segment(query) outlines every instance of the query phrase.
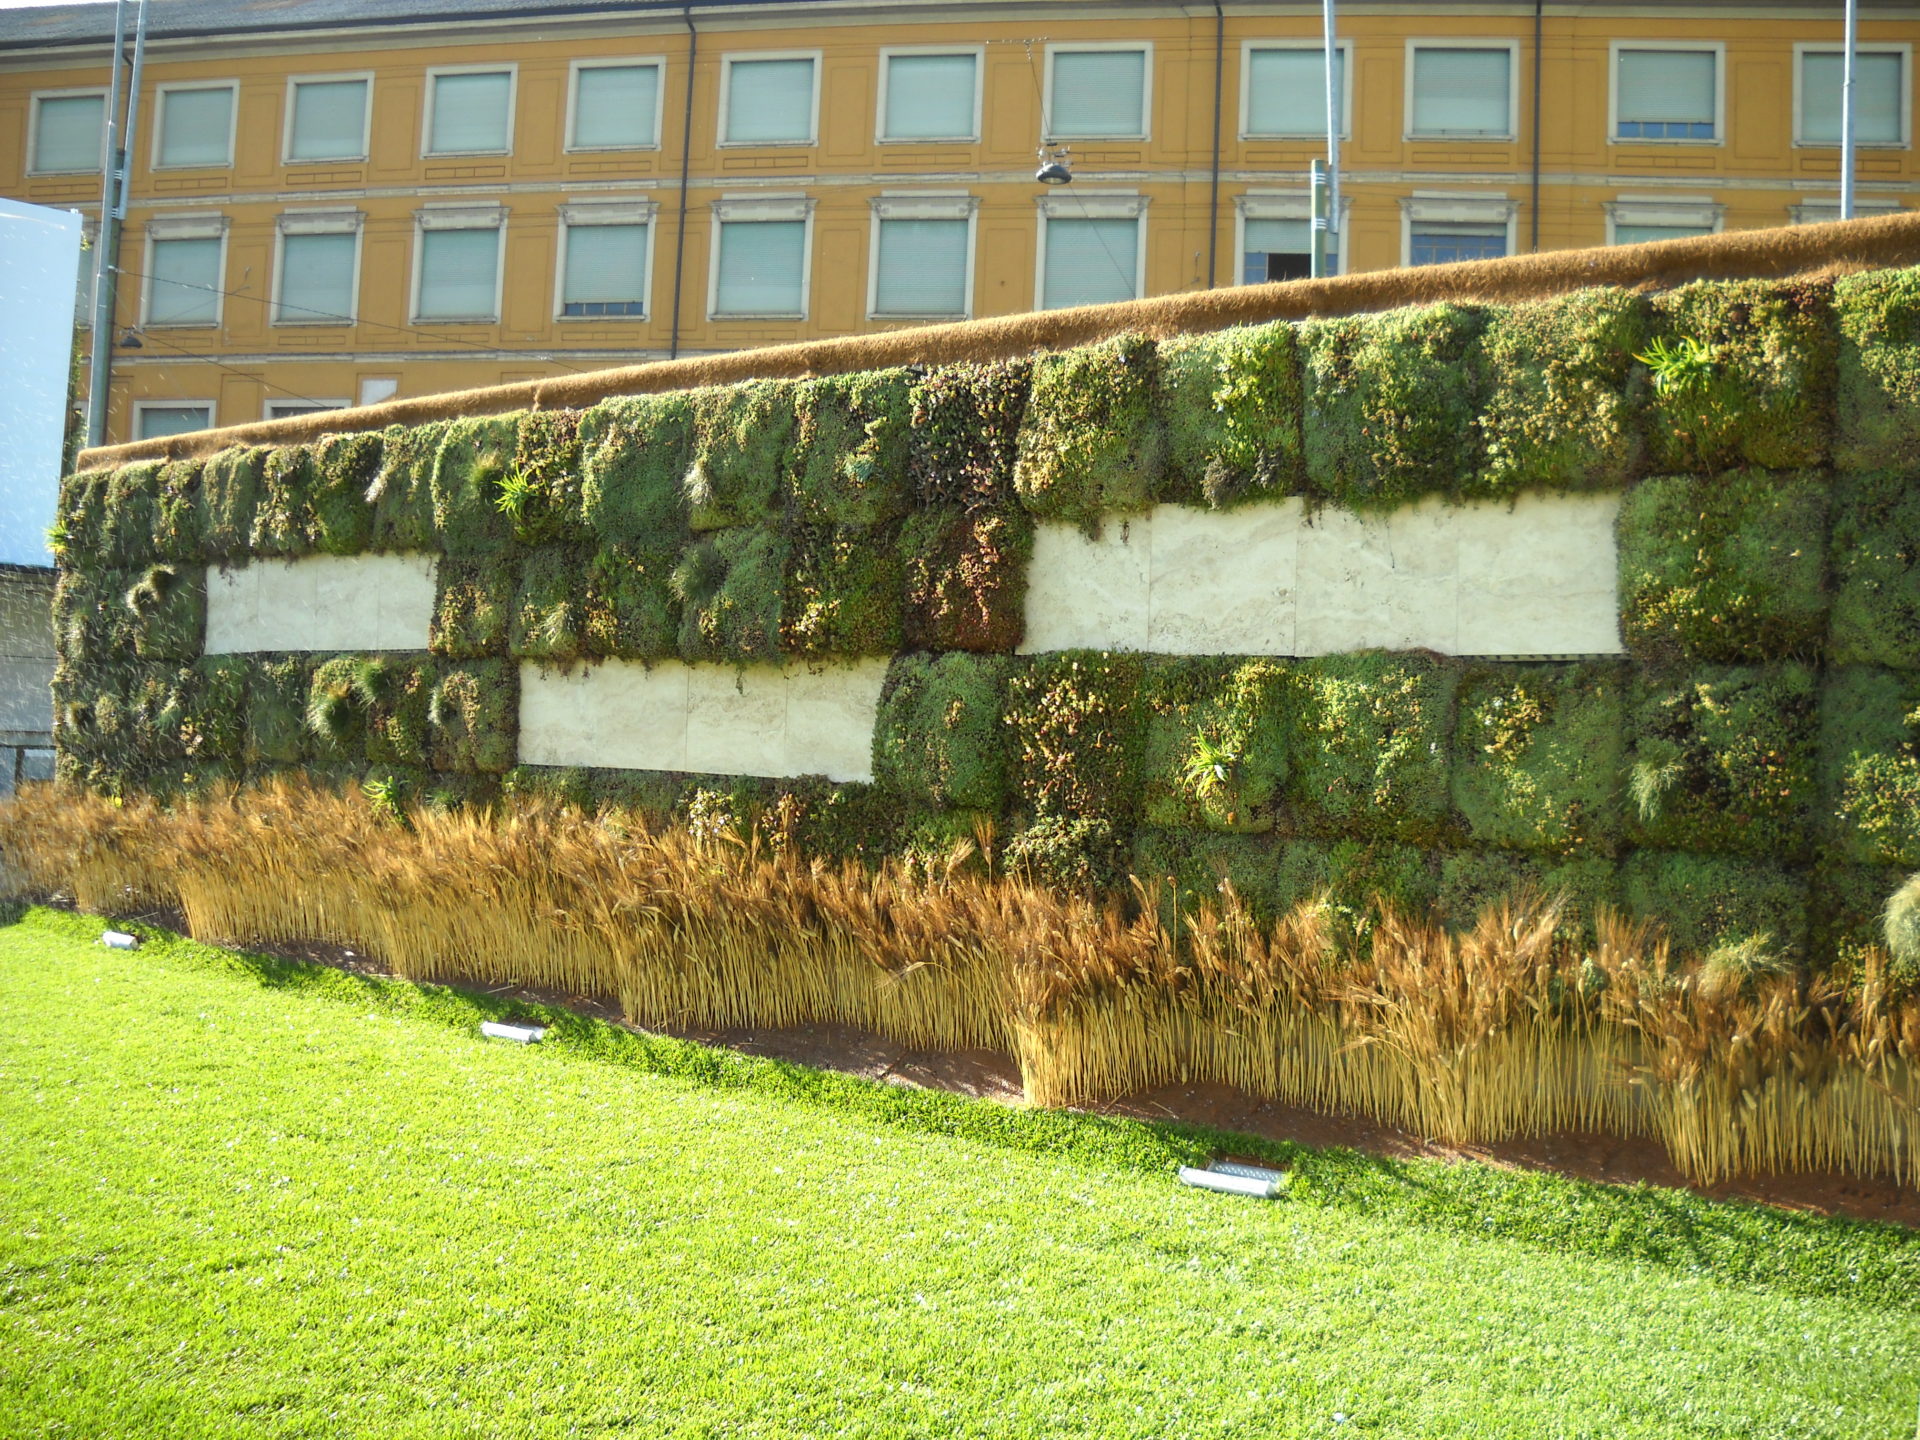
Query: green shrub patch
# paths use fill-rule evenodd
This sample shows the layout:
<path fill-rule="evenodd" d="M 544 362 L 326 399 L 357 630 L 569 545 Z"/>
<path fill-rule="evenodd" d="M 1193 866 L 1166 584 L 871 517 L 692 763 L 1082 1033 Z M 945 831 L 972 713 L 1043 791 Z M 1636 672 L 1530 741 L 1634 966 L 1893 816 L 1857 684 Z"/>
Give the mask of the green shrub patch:
<path fill-rule="evenodd" d="M 1337 943 L 1344 952 L 1366 942 L 1383 911 L 1390 910 L 1410 916 L 1425 916 L 1438 901 L 1440 852 L 1390 841 L 1349 838 L 1334 840 L 1298 839 L 1279 846 L 1279 864 L 1269 893 L 1274 914 L 1311 902 L 1324 903 L 1334 924 Z"/>
<path fill-rule="evenodd" d="M 1278 918 L 1276 905 L 1283 847 L 1272 835 L 1198 832 L 1184 828 L 1164 829 L 1147 824 L 1135 831 L 1130 863 L 1131 873 L 1148 886 L 1157 886 L 1163 921 L 1171 925 L 1176 914 L 1189 914 L 1204 903 L 1219 904 L 1227 884 L 1263 926 Z"/>
<path fill-rule="evenodd" d="M 594 552 L 586 563 L 585 649 L 591 654 L 625 659 L 656 660 L 677 657 L 682 619 L 681 605 L 672 588 L 672 576 L 679 557 L 678 549 L 670 543 L 648 545 L 608 545 Z"/>
<path fill-rule="evenodd" d="M 906 644 L 913 649 L 1011 653 L 1024 637 L 1024 606 L 1034 533 L 1032 520 L 1022 511 L 947 505 L 918 511 L 903 523 L 898 544 L 904 567 L 904 632 Z"/>
<path fill-rule="evenodd" d="M 1232 502 L 1295 493 L 1305 480 L 1300 422 L 1302 387 L 1297 332 L 1292 324 L 1277 322 L 1169 339 L 1159 345 L 1160 409 L 1165 418 L 1168 446 L 1166 498 L 1221 506 Z"/>
<path fill-rule="evenodd" d="M 1305 831 L 1429 842 L 1449 837 L 1449 778 L 1457 669 L 1446 662 L 1405 654 L 1365 653 L 1323 657 L 1298 666 L 1301 680 L 1288 791 L 1292 823 Z"/>
<path fill-rule="evenodd" d="M 436 533 L 436 506 L 434 479 L 443 439 L 451 428 L 446 423 L 438 422 L 412 427 L 394 426 L 384 431 L 380 467 L 368 494 L 373 506 L 373 548 L 382 551 L 427 551 L 441 548 Z"/>
<path fill-rule="evenodd" d="M 373 765 L 419 769 L 427 765 L 429 756 L 429 710 L 437 671 L 430 661 L 397 657 L 376 657 L 363 666 L 359 678 L 365 697 L 367 720 L 367 758 Z"/>
<path fill-rule="evenodd" d="M 1920 476 L 1913 469 L 1844 475 L 1835 497 L 1832 530 L 1833 592 L 1827 655 L 1834 664 L 1870 664 L 1920 670 Z"/>
<path fill-rule="evenodd" d="M 154 538 L 161 463 L 148 461 L 124 465 L 111 472 L 105 491 L 98 560 L 121 567 L 133 567 L 149 563 L 156 558 Z"/>
<path fill-rule="evenodd" d="M 1639 843 L 1678 850 L 1763 856 L 1784 863 L 1804 858 L 1813 840 L 1818 734 L 1816 678 L 1808 668 L 1791 664 L 1771 667 L 1707 669 L 1681 673 L 1643 671 L 1636 679 L 1630 725 L 1631 741 L 1627 787 L 1630 837 Z"/>
<path fill-rule="evenodd" d="M 1014 481 L 1021 502 L 1038 518 L 1095 527 L 1107 515 L 1145 510 L 1153 503 L 1165 460 L 1165 434 L 1154 403 L 1158 367 L 1155 343 L 1145 337 L 1129 336 L 1060 353 L 1039 355 L 1033 362 L 1031 391 L 1019 436 Z"/>
<path fill-rule="evenodd" d="M 904 514 L 910 502 L 908 467 L 912 412 L 910 378 L 905 370 L 896 369 L 830 377 L 801 383 L 796 398 L 795 459 L 791 475 L 795 514 L 803 524 L 857 527 L 878 525 Z"/>
<path fill-rule="evenodd" d="M 1645 441 L 1638 418 L 1646 402 L 1647 378 L 1635 357 L 1647 348 L 1651 309 L 1642 297 L 1618 289 L 1593 289 L 1491 311 L 1483 338 L 1488 393 L 1478 421 L 1484 444 L 1484 465 L 1462 488 L 1466 495 L 1506 498 L 1532 487 L 1572 490 L 1618 488 L 1637 476 L 1644 461 Z"/>
<path fill-rule="evenodd" d="M 196 563 L 206 559 L 204 528 L 206 517 L 201 493 L 204 462 L 197 458 L 170 462 L 162 467 L 158 475 L 154 505 L 153 553 L 162 561 Z"/>
<path fill-rule="evenodd" d="M 584 556 L 575 548 L 555 545 L 527 552 L 520 566 L 520 582 L 513 607 L 508 650 L 517 658 L 567 661 L 581 656 L 585 645 L 587 573 Z"/>
<path fill-rule="evenodd" d="M 755 380 L 731 386 L 702 390 L 693 393 L 694 457 L 684 482 L 691 526 L 699 532 L 774 521 L 778 513 L 791 459 L 797 386 L 791 381 Z"/>
<path fill-rule="evenodd" d="M 1920 868 L 1920 675 L 1862 667 L 1845 667 L 1829 673 L 1822 704 L 1821 765 L 1822 788 L 1836 844 L 1843 858 L 1859 863 Z"/>
<path fill-rule="evenodd" d="M 1227 661 L 1184 659 L 1150 664 L 1142 691 L 1147 717 L 1144 758 L 1143 819 L 1147 825 L 1227 832 L 1255 832 L 1271 828 L 1288 773 L 1289 731 L 1297 701 L 1298 678 L 1286 665 L 1270 660 Z"/>
<path fill-rule="evenodd" d="M 1031 362 L 1018 360 L 984 364 L 965 362 L 931 369 L 913 380 L 910 389 L 909 477 L 915 498 L 923 505 L 1009 506 L 1015 502 L 1013 475 L 1031 378 Z"/>
<path fill-rule="evenodd" d="M 781 608 L 788 540 L 777 532 L 753 527 L 738 527 L 702 537 L 683 553 L 669 580 L 674 597 L 681 602 L 680 651 L 685 660 L 770 661 L 779 658 Z"/>
<path fill-rule="evenodd" d="M 1745 466 L 1786 470 L 1825 465 L 1830 451 L 1838 343 L 1830 283 L 1815 280 L 1694 282 L 1655 298 L 1654 338 L 1646 354 L 1655 391 L 1650 416 L 1653 464 L 1660 471 L 1709 472 Z"/>
<path fill-rule="evenodd" d="M 1128 851 L 1123 835 L 1106 816 L 1066 816 L 1042 813 L 1034 816 L 1012 834 L 1001 855 L 1005 870 L 1037 883 L 1080 893 L 1112 893 L 1124 885 L 1128 872 Z"/>
<path fill-rule="evenodd" d="M 582 449 L 579 411 L 534 411 L 519 417 L 513 458 L 494 502 L 510 523 L 515 540 L 528 545 L 584 542 L 590 535 L 584 512 L 581 471 Z"/>
<path fill-rule="evenodd" d="M 430 623 L 429 647 L 434 653 L 453 658 L 474 658 L 505 653 L 519 585 L 518 564 L 504 555 L 485 558 L 448 557 L 438 560 L 436 606 Z"/>
<path fill-rule="evenodd" d="M 1306 323 L 1300 335 L 1304 361 L 1304 448 L 1308 493 L 1322 500 L 1356 510 L 1390 508 L 1429 494 L 1451 494 L 1481 466 L 1478 417 L 1484 405 L 1483 361 L 1479 343 L 1486 316 L 1477 308 L 1446 304 Z"/>
<path fill-rule="evenodd" d="M 467 417 L 448 423 L 430 471 L 433 519 L 441 550 L 448 555 L 481 556 L 498 552 L 511 536 L 511 517 L 502 505 L 518 445 L 519 415 Z"/>
<path fill-rule="evenodd" d="M 1826 629 L 1826 484 L 1812 475 L 1773 476 L 1747 471 L 1705 478 L 1670 477 L 1644 481 L 1625 497 L 1619 519 L 1619 555 L 1623 636 L 1632 654 L 1655 662 L 1683 659 L 1723 663 L 1813 657 L 1819 653 Z"/>
<path fill-rule="evenodd" d="M 874 769 L 879 787 L 917 806 L 999 812 L 1007 801 L 1009 777 L 1002 719 L 1008 678 L 1017 662 L 996 656 L 918 654 L 897 658 L 889 668 L 875 724 Z"/>
<path fill-rule="evenodd" d="M 1625 675 L 1621 666 L 1603 665 L 1477 666 L 1467 671 L 1460 688 L 1451 794 L 1472 839 L 1480 844 L 1553 854 L 1612 854 L 1620 837 L 1621 774 L 1625 745 Z"/>
<path fill-rule="evenodd" d="M 309 751 L 317 761 L 338 766 L 360 766 L 366 759 L 368 686 L 363 683 L 362 669 L 371 662 L 366 658 L 354 655 L 337 655 L 318 660 L 311 669 L 304 720 Z"/>
<path fill-rule="evenodd" d="M 602 541 L 619 545 L 655 545 L 677 542 L 688 529 L 688 505 L 683 482 L 693 460 L 694 406 L 687 393 L 611 398 L 583 413 L 577 432 L 582 454 L 582 512 L 585 523 Z"/>
<path fill-rule="evenodd" d="M 1615 903 L 1618 877 L 1615 862 L 1603 856 L 1546 857 L 1501 850 L 1471 850 L 1441 853 L 1435 908 L 1442 920 L 1459 930 L 1472 927 L 1489 908 L 1534 896 L 1560 905 L 1560 933 L 1574 944 L 1592 943 L 1599 910 Z"/>
<path fill-rule="evenodd" d="M 273 448 L 266 453 L 249 548 L 254 555 L 294 557 L 309 552 L 311 524 L 308 507 L 317 480 L 311 449 L 303 444 Z"/>
<path fill-rule="evenodd" d="M 1839 335 L 1835 449 L 1835 463 L 1845 468 L 1866 470 L 1900 466 L 1912 468 L 1915 455 L 1920 452 L 1920 267 L 1850 275 L 1836 282 L 1834 299 Z"/>
<path fill-rule="evenodd" d="M 245 703 L 245 758 L 252 764 L 290 765 L 299 763 L 313 752 L 305 723 L 313 669 L 304 655 L 254 657 Z"/>
<path fill-rule="evenodd" d="M 1641 850 L 1622 862 L 1619 881 L 1622 903 L 1628 914 L 1658 921 L 1680 955 L 1703 955 L 1719 947 L 1765 938 L 1776 951 L 1792 956 L 1803 952 L 1808 934 L 1808 890 L 1803 874 L 1787 867 L 1762 861 L 1712 855 Z"/>
<path fill-rule="evenodd" d="M 325 437 L 312 448 L 314 484 L 307 505 L 307 542 L 314 550 L 333 555 L 349 555 L 363 552 L 373 540 L 374 510 L 371 496 L 381 471 L 384 441 L 380 433 L 353 433 Z"/>
<path fill-rule="evenodd" d="M 1099 819 L 1112 831 L 1130 822 L 1138 806 L 1144 733 L 1138 700 L 1144 664 L 1133 656 L 1092 651 L 1071 651 L 1037 658 L 1027 667 L 1009 675 L 1006 716 L 1018 794 L 1023 806 L 1039 817 L 1078 820 Z M 1033 841 L 1036 847 L 1073 840 L 1071 833 Z M 1099 845 L 1121 843 L 1111 832 L 1104 838 L 1082 836 Z"/>
<path fill-rule="evenodd" d="M 465 774 L 502 774 L 514 766 L 517 748 L 518 690 L 517 668 L 508 660 L 479 660 L 442 666 L 429 698 L 429 751 L 434 769 Z"/>
<path fill-rule="evenodd" d="M 258 448 L 234 447 L 222 451 L 204 461 L 200 483 L 201 515 L 200 530 L 208 561 L 242 561 L 248 553 L 267 451 Z M 423 545 L 392 548 L 427 548 Z"/>
<path fill-rule="evenodd" d="M 795 527 L 788 555 L 781 626 L 782 646 L 790 654 L 808 658 L 892 656 L 902 644 L 905 568 L 893 528 L 838 527 L 810 524 Z"/>

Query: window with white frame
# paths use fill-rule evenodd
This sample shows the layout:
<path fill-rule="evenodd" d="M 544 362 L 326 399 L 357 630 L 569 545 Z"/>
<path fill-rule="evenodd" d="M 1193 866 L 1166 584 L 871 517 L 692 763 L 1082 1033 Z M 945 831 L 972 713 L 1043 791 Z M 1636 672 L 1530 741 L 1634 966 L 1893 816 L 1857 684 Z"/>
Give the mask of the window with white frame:
<path fill-rule="evenodd" d="M 416 248 L 414 319 L 421 321 L 496 321 L 498 316 L 505 213 L 498 207 L 446 207 L 417 211 L 418 243 Z"/>
<path fill-rule="evenodd" d="M 1694 237 L 1718 233 L 1721 228 L 1723 209 L 1710 195 L 1652 195 L 1624 196 L 1606 205 L 1610 243 L 1624 245 Z"/>
<path fill-rule="evenodd" d="M 873 202 L 873 250 L 869 310 L 874 317 L 963 317 L 971 313 L 970 280 L 975 200 L 970 196 L 882 196 Z"/>
<path fill-rule="evenodd" d="M 653 202 L 605 202 L 568 205 L 561 207 L 561 266 L 558 313 L 565 318 L 644 317 L 647 313 Z"/>
<path fill-rule="evenodd" d="M 139 440 L 157 439 L 212 428 L 214 409 L 212 402 L 135 402 L 134 439 Z"/>
<path fill-rule="evenodd" d="M 802 197 L 769 197 L 748 199 L 723 199 L 714 203 L 715 251 L 711 280 L 709 312 L 714 317 L 759 317 L 804 318 L 807 313 L 810 211 L 811 202 Z"/>
<path fill-rule="evenodd" d="M 722 144 L 813 144 L 817 106 L 818 57 L 810 56 L 729 57 L 724 63 Z"/>
<path fill-rule="evenodd" d="M 1614 107 L 1615 117 L 1614 137 L 1619 140 L 1712 141 L 1717 138 L 1719 106 L 1719 51 L 1713 47 L 1667 48 L 1620 45 L 1615 47 Z"/>
<path fill-rule="evenodd" d="M 1045 197 L 1040 202 L 1041 243 L 1038 308 L 1047 309 L 1130 300 L 1140 296 L 1146 201 L 1138 196 L 1092 194 L 1072 197 Z"/>
<path fill-rule="evenodd" d="M 657 147 L 662 67 L 658 61 L 615 61 L 611 62 L 579 62 L 574 67 L 567 147 L 574 150 L 645 149 Z"/>
<path fill-rule="evenodd" d="M 372 80 L 366 77 L 328 77 L 290 80 L 285 157 L 289 163 L 364 159 L 368 152 L 368 127 Z"/>
<path fill-rule="evenodd" d="M 504 153 L 511 149 L 513 99 L 515 72 L 511 68 L 429 72 L 426 155 Z"/>
<path fill-rule="evenodd" d="M 1402 203 L 1406 238 L 1406 264 L 1416 266 L 1503 257 L 1510 252 L 1513 205 L 1504 196 L 1417 192 Z"/>
<path fill-rule="evenodd" d="M 1855 139 L 1861 145 L 1902 146 L 1910 140 L 1906 119 L 1909 110 L 1906 50 L 1900 48 L 1879 50 L 1860 49 L 1856 53 L 1855 86 Z M 1844 51 L 1799 48 L 1796 140 L 1803 145 L 1839 145 L 1842 127 Z"/>
<path fill-rule="evenodd" d="M 267 401 L 264 407 L 264 419 L 269 421 L 327 412 L 345 408 L 348 402 L 344 400 L 321 400 L 287 399 Z"/>
<path fill-rule="evenodd" d="M 1499 139 L 1513 135 L 1513 89 L 1514 51 L 1509 47 L 1458 46 L 1416 42 L 1411 48 L 1409 67 L 1409 134 L 1421 138 Z"/>
<path fill-rule="evenodd" d="M 1326 51 L 1320 46 L 1255 46 L 1248 46 L 1243 77 L 1244 92 L 1242 134 L 1249 137 L 1323 137 L 1327 131 L 1327 98 Z M 1346 46 L 1338 46 L 1334 55 L 1335 100 L 1343 134 L 1349 128 L 1350 112 L 1345 91 Z"/>
<path fill-rule="evenodd" d="M 1312 271 L 1312 221 L 1306 218 L 1263 218 L 1249 215 L 1243 220 L 1243 283 L 1254 284 L 1310 278 Z M 1329 274 L 1337 273 L 1337 254 L 1330 246 L 1327 259 Z"/>
<path fill-rule="evenodd" d="M 1837 221 L 1841 218 L 1839 199 L 1835 197 L 1808 201 L 1789 207 L 1790 222 L 1797 225 Z M 1856 217 L 1902 213 L 1903 207 L 1897 200 L 1877 199 L 1856 195 L 1854 206 Z"/>
<path fill-rule="evenodd" d="M 974 140 L 978 133 L 979 53 L 972 50 L 946 53 L 890 52 L 883 55 L 880 139 L 893 141 Z"/>
<path fill-rule="evenodd" d="M 232 154 L 235 86 L 228 84 L 209 86 L 162 86 L 157 94 L 158 118 L 153 164 L 159 167 L 223 167 L 231 165 Z"/>
<path fill-rule="evenodd" d="M 1150 52 L 1146 47 L 1118 46 L 1050 47 L 1047 56 L 1045 131 L 1048 139 L 1108 138 L 1113 139 L 1143 139 L 1147 133 L 1149 65 Z"/>
<path fill-rule="evenodd" d="M 220 323 L 226 222 L 219 215 L 188 217 L 168 217 L 150 222 L 148 233 L 145 323 L 154 326 L 179 325 L 202 326 Z"/>
<path fill-rule="evenodd" d="M 105 138 L 105 96 L 100 91 L 68 94 L 47 94 L 34 96 L 29 171 L 36 174 L 98 172 L 103 166 Z"/>
<path fill-rule="evenodd" d="M 335 325 L 353 322 L 356 312 L 361 216 L 357 210 L 299 212 L 280 216 L 274 323 Z"/>

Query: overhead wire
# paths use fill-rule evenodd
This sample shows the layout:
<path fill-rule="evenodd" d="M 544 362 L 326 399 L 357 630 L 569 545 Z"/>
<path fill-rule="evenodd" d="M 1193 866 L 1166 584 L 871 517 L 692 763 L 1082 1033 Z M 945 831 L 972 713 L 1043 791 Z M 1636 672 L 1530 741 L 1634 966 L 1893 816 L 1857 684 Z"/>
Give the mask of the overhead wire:
<path fill-rule="evenodd" d="M 1127 298 L 1137 298 L 1138 269 L 1130 273 L 1123 267 L 1109 245 L 1081 195 L 1070 190 L 1084 220 L 1090 226 L 1090 231 L 1130 294 Z M 1033 39 L 1022 40 L 1027 60 L 1030 79 L 1035 89 L 1041 117 L 1041 135 L 1043 146 L 1050 132 L 1050 119 L 1045 95 L 1035 68 L 1032 47 Z M 1136 222 L 1136 246 L 1138 230 Z"/>

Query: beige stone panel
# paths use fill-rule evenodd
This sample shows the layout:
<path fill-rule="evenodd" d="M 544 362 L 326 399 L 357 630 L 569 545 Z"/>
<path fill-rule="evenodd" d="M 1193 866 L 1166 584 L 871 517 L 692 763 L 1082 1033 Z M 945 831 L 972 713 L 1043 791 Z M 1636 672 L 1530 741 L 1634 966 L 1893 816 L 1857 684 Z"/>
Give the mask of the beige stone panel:
<path fill-rule="evenodd" d="M 688 668 L 676 661 L 647 667 L 636 662 L 610 661 L 565 672 L 525 661 L 520 665 L 519 752 L 524 764 L 591 765 L 638 769 L 687 770 Z"/>
<path fill-rule="evenodd" d="M 1147 648 L 1155 653 L 1187 655 L 1292 655 L 1295 643 L 1297 555 L 1305 507 L 1297 498 L 1222 512 L 1172 505 L 1159 506 L 1151 516 L 1151 571 Z"/>
<path fill-rule="evenodd" d="M 210 654 L 292 651 L 425 650 L 435 591 L 435 557 L 424 555 L 363 555 L 359 556 L 314 556 L 293 560 L 257 560 L 247 566 L 209 572 L 206 651 Z"/>
<path fill-rule="evenodd" d="M 770 777 L 787 775 L 786 717 L 787 689 L 784 672 L 766 664 L 739 668 L 723 665 L 699 665 L 688 669 L 687 769 L 695 772 Z"/>
<path fill-rule="evenodd" d="M 1074 526 L 1047 524 L 1037 527 L 1025 605 L 1026 632 L 1020 653 L 1043 653 L 1078 648 L 1143 650 L 1149 647 L 1149 585 L 1151 569 L 1152 521 L 1147 516 L 1107 520 L 1098 537 L 1090 537 Z"/>
<path fill-rule="evenodd" d="M 1456 632 L 1456 542 L 1444 505 L 1432 500 L 1382 516 L 1362 516 L 1330 507 L 1311 517 L 1299 534 L 1295 654 L 1310 656 L 1372 648 L 1453 650 Z"/>
<path fill-rule="evenodd" d="M 786 740 L 788 775 L 822 775 L 834 781 L 870 781 L 872 777 L 872 745 L 880 694 L 888 668 L 885 660 L 871 659 L 814 670 L 796 666 L 787 672 Z"/>
<path fill-rule="evenodd" d="M 1463 513 L 1459 534 L 1459 654 L 1552 655 L 1614 654 L 1623 652 L 1618 620 L 1617 495 L 1528 495 L 1512 506 L 1478 505 Z"/>

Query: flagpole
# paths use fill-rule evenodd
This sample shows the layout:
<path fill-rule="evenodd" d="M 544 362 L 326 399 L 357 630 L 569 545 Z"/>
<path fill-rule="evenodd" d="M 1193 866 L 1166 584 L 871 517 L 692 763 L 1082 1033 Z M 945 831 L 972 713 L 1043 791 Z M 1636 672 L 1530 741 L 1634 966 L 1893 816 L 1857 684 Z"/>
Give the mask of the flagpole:
<path fill-rule="evenodd" d="M 1840 219 L 1850 219 L 1855 217 L 1855 172 L 1856 126 L 1855 90 L 1858 37 L 1858 0 L 1845 0 L 1845 50 L 1843 68 L 1841 142 L 1841 178 Z"/>
<path fill-rule="evenodd" d="M 1323 19 L 1325 54 L 1328 144 L 1326 194 L 1327 209 L 1325 231 L 1328 241 L 1327 248 L 1338 262 L 1340 223 L 1340 142 L 1342 101 L 1344 86 L 1341 82 L 1337 43 L 1336 0 L 1323 0 Z"/>

